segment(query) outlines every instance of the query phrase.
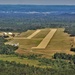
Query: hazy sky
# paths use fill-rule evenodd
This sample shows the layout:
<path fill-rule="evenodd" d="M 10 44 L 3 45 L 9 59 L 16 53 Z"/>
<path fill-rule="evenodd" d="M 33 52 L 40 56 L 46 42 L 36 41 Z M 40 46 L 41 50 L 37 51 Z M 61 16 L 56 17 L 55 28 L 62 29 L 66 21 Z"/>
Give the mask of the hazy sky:
<path fill-rule="evenodd" d="M 35 4 L 40 5 L 75 5 L 75 0 L 0 0 L 0 4 L 30 4 L 33 5 L 31 4 L 37 5 Z"/>

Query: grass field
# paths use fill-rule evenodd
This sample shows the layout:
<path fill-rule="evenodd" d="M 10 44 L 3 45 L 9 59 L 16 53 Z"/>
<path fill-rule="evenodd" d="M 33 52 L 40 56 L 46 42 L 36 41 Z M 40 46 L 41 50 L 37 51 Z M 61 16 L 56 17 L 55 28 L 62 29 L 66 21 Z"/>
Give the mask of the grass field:
<path fill-rule="evenodd" d="M 46 48 L 48 44 L 51 40 L 57 29 L 51 29 L 50 31 L 46 36 L 37 47 L 32 47 L 32 49 L 45 49 Z"/>
<path fill-rule="evenodd" d="M 39 66 L 40 62 L 37 60 L 30 60 L 32 59 L 18 57 L 14 55 L 0 55 L 0 60 L 7 61 L 12 62 L 10 61 L 15 61 L 16 63 L 27 64 L 31 66 L 35 65 L 34 66 L 36 67 L 47 68 L 51 66 L 42 66 L 44 65 Z"/>
<path fill-rule="evenodd" d="M 45 38 L 45 37 L 50 31 L 50 29 L 48 28 L 45 29 L 41 29 L 40 33 L 39 33 L 32 38 L 34 39 L 43 38 L 41 39 Z"/>
<path fill-rule="evenodd" d="M 28 35 L 27 39 L 30 39 L 39 33 L 41 30 L 37 30 L 29 36 Z"/>
<path fill-rule="evenodd" d="M 27 37 L 31 35 L 31 34 L 35 32 L 35 30 L 28 30 L 28 31 L 20 33 L 21 34 L 17 37 Z"/>
<path fill-rule="evenodd" d="M 65 33 L 64 34 L 64 29 L 62 28 L 58 28 L 56 32 L 49 43 L 48 44 L 47 46 L 44 50 L 40 49 L 35 50 L 37 49 L 32 50 L 31 48 L 33 47 L 37 47 L 40 43 L 46 36 L 49 32 L 51 30 L 48 28 L 45 29 L 40 29 L 42 30 L 38 33 L 36 34 L 38 35 L 36 35 L 30 39 L 21 39 L 23 38 L 19 39 L 11 39 L 12 40 L 8 42 L 12 42 L 11 41 L 14 43 L 19 43 L 19 45 L 20 43 L 19 48 L 16 52 L 20 53 L 21 54 L 34 54 L 32 53 L 37 54 L 43 54 L 43 57 L 52 57 L 53 54 L 57 52 L 62 52 L 72 54 L 73 54 L 75 53 L 70 51 L 71 45 L 71 37 L 70 39 L 69 34 Z M 37 30 L 30 30 L 26 32 L 22 32 L 24 33 L 20 34 L 20 37 L 18 35 L 19 38 L 22 37 L 27 37 L 35 32 Z"/>
<path fill-rule="evenodd" d="M 61 29 L 57 29 L 57 31 L 50 42 L 49 43 L 47 47 L 45 48 L 47 49 L 41 50 L 34 50 L 34 53 L 38 53 L 43 54 L 44 57 L 51 57 L 54 53 L 59 52 L 70 54 L 75 54 L 75 53 L 70 51 L 71 45 L 71 40 L 69 36 L 69 35 L 70 34 L 64 33 L 64 29 L 60 28 Z"/>

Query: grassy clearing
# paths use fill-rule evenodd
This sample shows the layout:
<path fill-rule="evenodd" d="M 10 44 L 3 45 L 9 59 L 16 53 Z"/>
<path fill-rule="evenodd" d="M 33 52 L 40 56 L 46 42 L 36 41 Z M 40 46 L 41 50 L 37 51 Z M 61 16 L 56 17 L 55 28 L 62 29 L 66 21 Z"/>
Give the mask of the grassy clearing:
<path fill-rule="evenodd" d="M 17 53 L 22 54 L 28 55 L 31 54 L 42 54 L 42 57 L 51 58 L 52 58 L 53 54 L 57 52 L 60 53 L 60 52 L 70 54 L 75 54 L 75 53 L 70 51 L 71 43 L 72 42 L 70 36 L 69 38 L 69 34 L 62 32 L 65 30 L 63 28 L 59 28 L 59 30 L 58 28 L 55 34 L 52 38 L 48 45 L 47 46 L 44 50 L 41 49 L 33 50 L 30 48 L 38 46 L 43 39 L 49 32 L 51 30 L 47 29 L 41 29 L 40 33 L 39 33 L 32 38 L 33 39 L 13 39 L 9 40 L 9 42 L 14 43 L 19 43 L 20 45 L 18 50 L 16 50 Z M 32 60 L 25 58 L 22 59 L 22 58 L 10 55 L 0 55 L 0 60 L 7 61 L 5 60 L 12 61 L 16 61 L 18 64 L 20 62 L 22 64 L 26 64 L 33 65 L 37 67 L 44 67 L 44 68 L 49 66 L 40 66 L 37 64 L 41 63 L 37 61 L 39 60 Z M 22 37 L 27 37 L 32 34 L 35 30 L 31 30 L 33 31 L 28 31 L 23 34 L 22 36 L 22 33 L 20 37 L 18 35 L 19 38 Z"/>
<path fill-rule="evenodd" d="M 70 48 L 70 40 L 69 35 L 63 32 L 65 30 L 63 29 L 58 29 L 56 33 L 48 45 L 46 49 L 49 50 L 47 49 L 52 50 L 69 50 Z"/>
<path fill-rule="evenodd" d="M 15 39 L 14 38 L 13 43 L 19 43 L 20 44 L 20 48 L 21 48 L 31 49 L 31 47 L 36 46 L 40 43 L 41 39 L 40 40 L 36 39 L 38 40 L 32 39 Z"/>
<path fill-rule="evenodd" d="M 46 48 L 48 44 L 51 40 L 57 29 L 51 29 L 51 30 L 41 42 L 37 47 L 32 47 L 32 49 L 45 49 Z"/>
<path fill-rule="evenodd" d="M 30 39 L 39 33 L 41 30 L 37 30 L 29 36 L 26 38 Z"/>
<path fill-rule="evenodd" d="M 59 28 L 56 32 L 54 36 L 52 38 L 48 45 L 44 50 L 40 49 L 34 50 L 30 49 L 33 47 L 37 47 L 46 35 L 48 34 L 49 30 L 50 29 L 41 29 L 41 31 L 31 39 L 13 39 L 9 42 L 13 41 L 11 42 L 15 43 L 20 43 L 19 49 L 17 51 L 18 53 L 23 54 L 33 54 L 31 53 L 38 54 L 43 54 L 44 57 L 51 57 L 54 53 L 58 52 L 62 52 L 72 54 L 73 54 L 75 53 L 70 51 L 71 43 L 71 37 L 70 39 L 69 34 L 62 32 L 65 30 L 63 28 Z"/>
<path fill-rule="evenodd" d="M 33 37 L 34 39 L 37 38 L 44 38 L 50 31 L 50 29 L 41 29 L 40 33 L 39 33 Z"/>
<path fill-rule="evenodd" d="M 70 51 L 71 45 L 71 41 L 69 35 L 69 34 L 62 32 L 65 30 L 63 28 L 59 28 L 56 32 L 52 39 L 49 43 L 47 47 L 45 48 L 47 49 L 41 50 L 42 49 L 38 50 L 34 50 L 34 53 L 43 54 L 44 57 L 51 57 L 54 53 L 59 52 L 70 54 L 75 54 L 75 53 Z"/>
<path fill-rule="evenodd" d="M 27 37 L 31 35 L 31 34 L 35 32 L 35 30 L 29 30 L 25 32 L 23 32 L 17 37 Z"/>

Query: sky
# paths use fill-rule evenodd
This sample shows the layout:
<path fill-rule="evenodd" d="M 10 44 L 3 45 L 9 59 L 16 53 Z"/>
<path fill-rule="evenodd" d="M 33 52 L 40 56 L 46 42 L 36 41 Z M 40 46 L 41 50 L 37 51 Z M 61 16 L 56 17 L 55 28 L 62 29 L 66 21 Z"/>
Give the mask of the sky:
<path fill-rule="evenodd" d="M 26 4 L 31 5 L 75 5 L 75 0 L 0 0 L 0 4 L 25 4 L 28 5 Z"/>

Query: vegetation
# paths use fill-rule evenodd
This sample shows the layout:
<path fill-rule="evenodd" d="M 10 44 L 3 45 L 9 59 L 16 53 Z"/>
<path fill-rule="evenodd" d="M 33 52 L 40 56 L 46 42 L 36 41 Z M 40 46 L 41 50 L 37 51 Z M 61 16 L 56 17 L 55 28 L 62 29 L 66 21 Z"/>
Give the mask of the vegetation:
<path fill-rule="evenodd" d="M 75 52 L 75 48 L 71 48 L 70 50 L 74 52 Z"/>
<path fill-rule="evenodd" d="M 36 30 L 35 29 L 47 28 L 51 27 L 49 28 L 59 28 L 63 27 L 67 30 L 65 31 L 73 35 L 75 31 L 75 15 L 69 14 L 65 13 L 67 14 L 55 15 L 50 14 L 52 15 L 48 14 L 49 15 L 41 14 L 37 15 L 39 14 L 31 14 L 17 13 L 18 14 L 14 13 L 12 14 L 11 9 L 9 9 L 9 7 L 14 11 L 15 7 L 12 8 L 12 6 L 9 6 L 8 6 L 6 10 L 4 6 L 1 6 L 0 5 L 0 9 L 3 11 L 2 7 L 3 7 L 6 12 L 8 8 L 8 10 L 10 12 L 11 12 L 10 14 L 6 13 L 0 13 L 0 31 L 12 31 L 21 32 L 29 30 L 34 30 L 32 29 Z M 25 8 L 24 11 L 29 10 Z M 17 10 L 16 8 L 15 12 Z M 22 9 L 18 10 L 21 11 L 21 10 Z M 42 10 L 43 9 L 39 10 L 42 11 Z M 47 8 L 46 10 L 48 10 Z"/>
<path fill-rule="evenodd" d="M 70 53 L 74 54 L 73 53 L 72 51 L 70 51 L 71 46 L 70 42 L 71 43 L 69 35 L 70 34 L 64 33 L 64 28 L 58 28 L 55 34 L 51 40 L 48 44 L 46 48 L 44 50 L 42 49 L 32 49 L 32 47 L 37 47 L 40 43 L 46 36 L 48 34 L 50 29 L 48 28 L 44 28 L 46 29 L 41 29 L 41 32 L 40 32 L 35 36 L 31 39 L 24 39 L 27 37 L 32 34 L 29 34 L 32 32 L 33 34 L 33 30 L 30 30 L 26 32 L 23 32 L 23 35 L 21 32 L 20 36 L 16 37 L 13 37 L 15 38 L 10 40 L 6 43 L 14 43 L 12 44 L 17 43 L 19 43 L 19 47 L 16 52 L 20 54 L 27 54 L 25 55 L 30 54 L 43 54 L 44 57 L 52 57 L 53 54 L 57 52 L 62 52 L 67 53 L 65 52 Z M 35 29 L 34 32 L 36 31 Z"/>
<path fill-rule="evenodd" d="M 43 75 L 74 75 L 75 73 L 75 64 L 74 63 L 69 61 L 65 61 L 61 59 L 57 59 L 53 60 L 52 59 L 40 58 L 42 59 L 38 59 L 41 63 L 42 64 L 37 64 L 41 66 L 41 65 L 52 66 L 49 68 L 41 68 L 27 65 L 18 63 L 14 62 L 16 61 L 7 62 L 9 61 L 4 61 L 0 60 L 0 75 L 16 75 L 14 74 L 18 75 L 22 75 L 20 74 L 25 75 L 40 75 L 38 74 Z"/>
<path fill-rule="evenodd" d="M 17 46 L 5 45 L 0 45 L 0 54 L 14 54 L 15 52 L 14 51 L 19 48 Z"/>
<path fill-rule="evenodd" d="M 55 53 L 54 55 L 54 59 L 62 59 L 72 61 L 75 65 L 75 55 L 73 55 L 62 53 Z"/>
<path fill-rule="evenodd" d="M 3 38 L 5 37 L 0 37 L 0 45 L 5 44 L 3 43 L 8 41 L 5 39 Z"/>
<path fill-rule="evenodd" d="M 4 42 L 8 41 L 6 40 L 2 37 L 0 37 L 0 54 L 14 54 L 16 52 L 13 52 L 17 49 L 19 48 L 17 46 L 5 45 Z"/>
<path fill-rule="evenodd" d="M 19 75 L 74 75 L 75 71 L 75 55 L 65 54 L 67 53 L 55 53 L 52 59 L 43 58 L 42 55 L 38 55 L 34 54 L 30 55 L 26 56 L 28 55 L 21 55 L 17 53 L 14 53 L 14 51 L 18 48 L 13 46 L 8 45 L 4 45 L 5 40 L 6 41 L 8 40 L 6 40 L 2 37 L 0 37 L 1 42 L 0 43 L 1 43 L 0 48 L 0 55 L 1 53 L 0 58 L 0 75 L 16 75 L 14 74 Z M 3 54 L 7 54 L 7 56 L 5 55 L 1 55 Z M 13 55 L 10 55 L 11 54 Z M 44 66 L 46 67 L 43 67 Z"/>
<path fill-rule="evenodd" d="M 64 53 L 55 53 L 53 58 L 56 59 L 60 59 L 71 60 L 73 56 L 73 55 L 68 54 Z"/>
<path fill-rule="evenodd" d="M 19 50 L 18 47 L 9 45 L 5 45 L 4 43 L 8 41 L 5 39 L 3 39 L 8 37 L 9 36 L 1 37 L 0 38 L 0 75 L 75 75 L 75 52 L 75 48 L 71 48 L 71 42 L 69 36 L 69 34 L 72 36 L 74 36 L 75 34 L 75 14 L 70 14 L 66 13 L 58 15 L 46 14 L 32 14 L 18 13 L 14 13 L 16 9 L 17 12 L 21 11 L 25 12 L 26 11 L 28 12 L 31 9 L 28 6 L 25 8 L 26 10 L 24 10 L 24 8 L 18 5 L 19 9 L 16 8 L 16 6 L 9 6 L 4 5 L 6 6 L 0 6 L 1 11 L 0 14 L 0 31 L 13 32 L 17 32 L 21 33 L 16 37 L 15 36 L 13 40 L 12 37 L 9 41 L 10 43 L 12 40 L 12 43 L 19 43 L 20 45 Z M 46 48 L 45 50 L 31 50 L 32 46 L 33 47 L 39 46 L 38 45 L 49 32 L 49 30 L 48 28 L 57 28 L 57 31 Z M 36 35 L 31 39 L 25 39 L 21 37 L 27 37 L 33 33 L 34 33 L 36 29 L 41 29 L 41 32 Z M 43 9 L 39 7 L 41 12 L 43 11 L 44 10 Z M 45 8 L 45 9 L 44 12 L 45 11 L 49 10 Z M 43 29 L 41 28 L 46 28 L 48 29 Z M 32 9 L 34 6 L 33 7 L 30 6 Z M 20 10 L 23 9 L 22 11 Z M 4 13 L 1 12 L 3 11 Z M 68 32 L 66 33 L 63 32 Z M 74 54 L 74 55 L 70 55 L 73 54 Z M 61 8 L 60 10 L 62 10 Z M 20 36 L 20 40 L 19 38 Z M 8 9 L 5 9 L 6 8 Z M 25 32 L 26 31 L 28 32 Z M 61 53 L 62 52 L 64 53 Z"/>

